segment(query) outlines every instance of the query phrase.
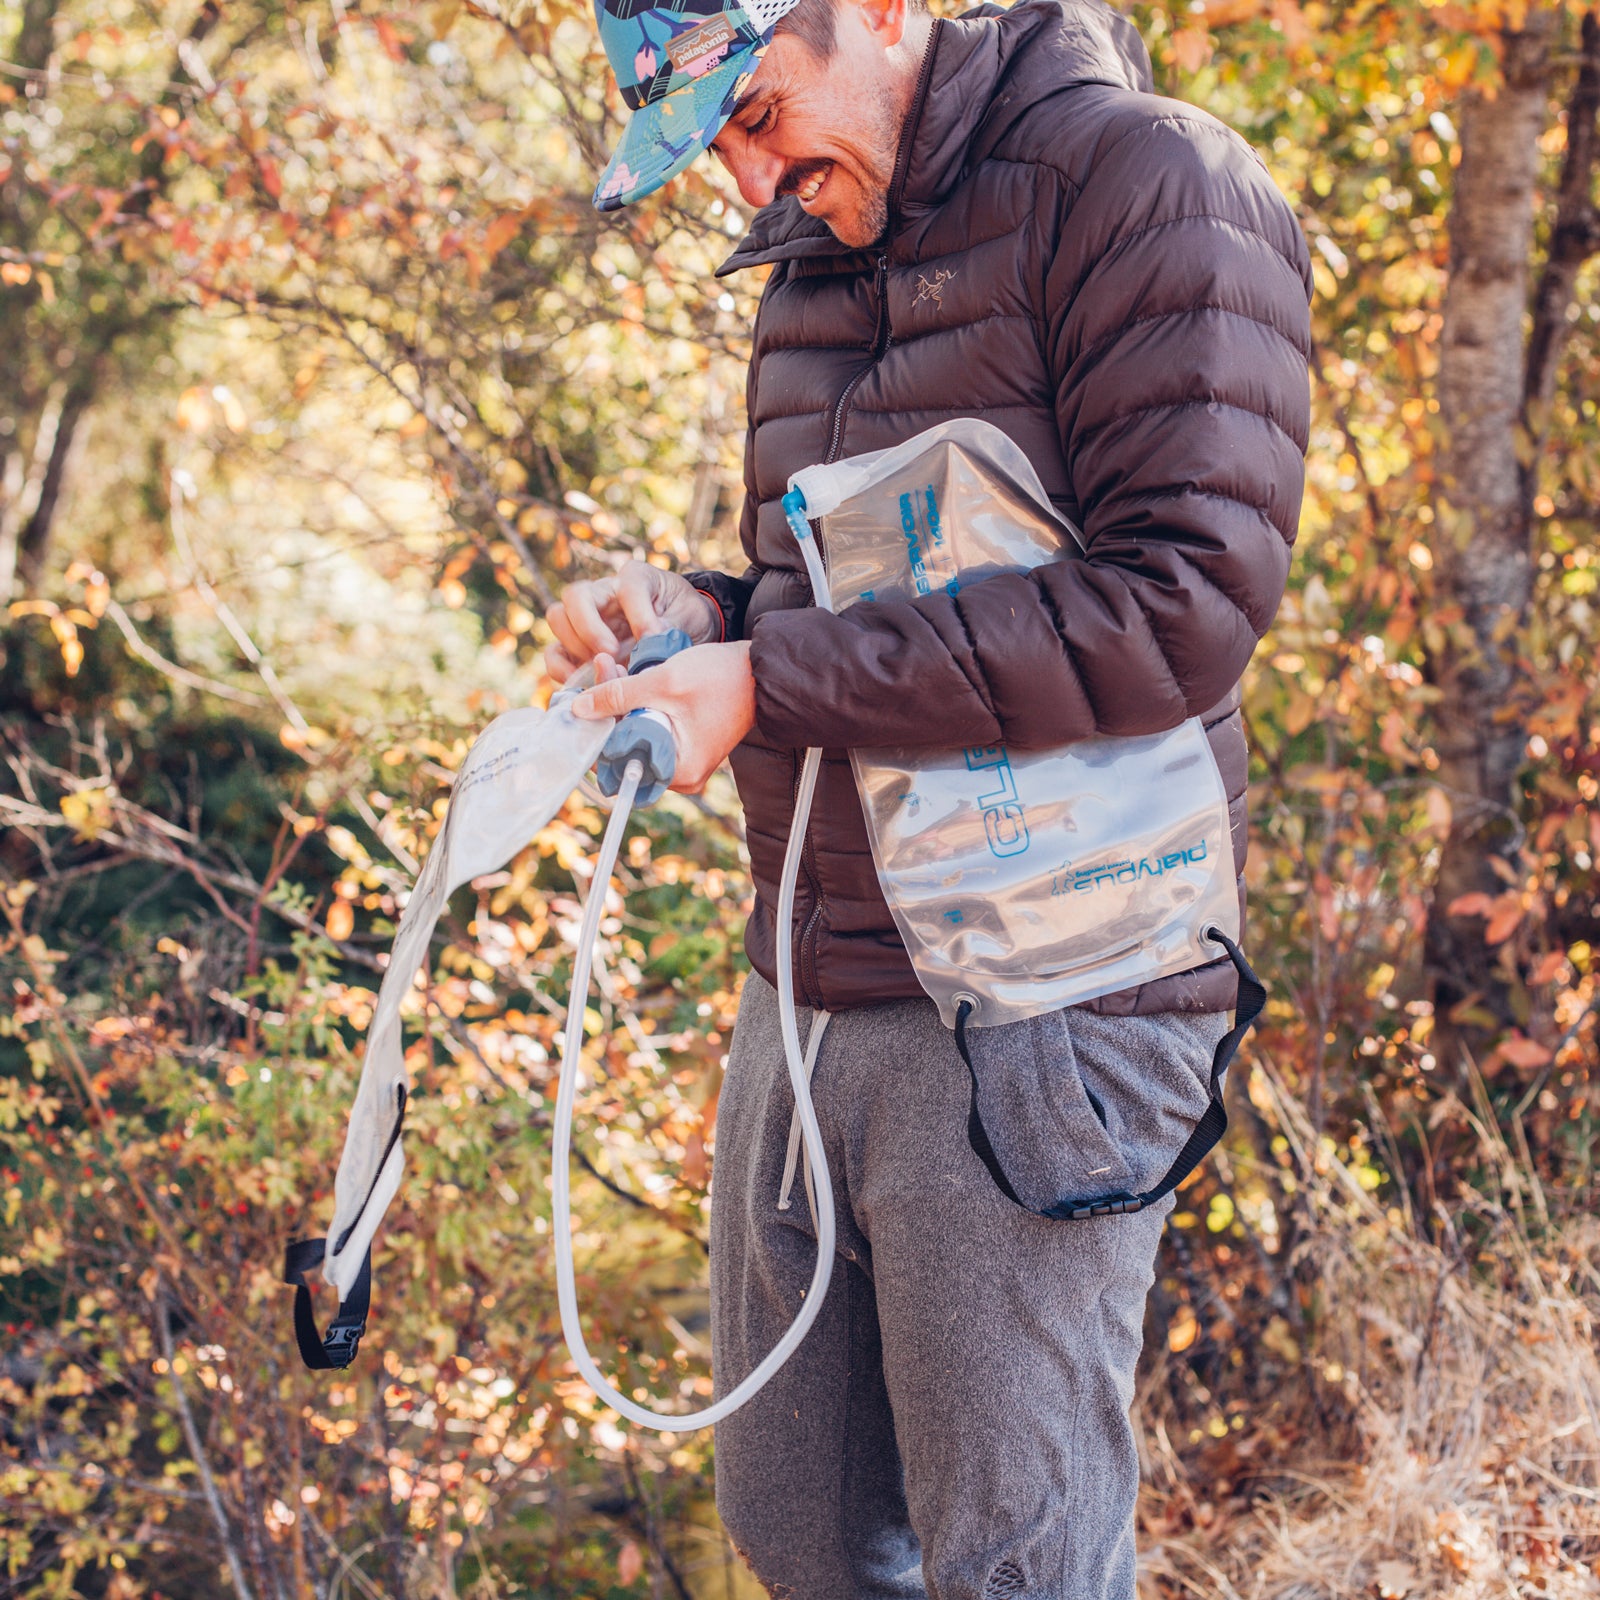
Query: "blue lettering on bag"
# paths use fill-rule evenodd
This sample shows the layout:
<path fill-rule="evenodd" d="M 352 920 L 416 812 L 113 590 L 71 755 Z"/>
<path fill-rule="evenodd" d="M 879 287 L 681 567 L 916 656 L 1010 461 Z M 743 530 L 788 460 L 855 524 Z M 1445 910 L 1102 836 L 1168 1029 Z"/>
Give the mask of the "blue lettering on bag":
<path fill-rule="evenodd" d="M 1196 844 L 1154 857 L 1127 859 L 1081 868 L 1065 868 L 1053 875 L 1051 893 L 1055 895 L 1092 892 L 1108 885 L 1133 883 L 1148 878 L 1156 878 L 1186 865 L 1200 865 L 1208 859 L 1208 842 L 1203 837 Z"/>
<path fill-rule="evenodd" d="M 992 854 L 1001 859 L 1017 856 L 1029 849 L 1030 837 L 1009 757 L 1003 744 L 971 747 L 963 751 L 969 771 L 993 773 L 994 789 L 979 794 L 976 802 L 983 812 L 986 837 Z"/>
<path fill-rule="evenodd" d="M 912 495 L 908 492 L 901 495 L 900 502 L 903 535 L 905 539 L 914 587 L 920 596 L 931 592 L 917 522 L 916 510 Z"/>

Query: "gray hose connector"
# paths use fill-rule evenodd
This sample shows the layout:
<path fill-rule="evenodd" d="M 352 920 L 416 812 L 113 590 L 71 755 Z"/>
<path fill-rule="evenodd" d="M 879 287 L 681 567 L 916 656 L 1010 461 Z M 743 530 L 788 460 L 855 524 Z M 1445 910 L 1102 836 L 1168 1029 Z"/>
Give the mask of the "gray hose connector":
<path fill-rule="evenodd" d="M 671 726 L 663 716 L 645 708 L 628 713 L 618 724 L 607 741 L 596 764 L 596 779 L 602 795 L 613 798 L 621 788 L 622 776 L 630 760 L 639 761 L 644 772 L 634 804 L 651 805 L 667 790 L 676 772 L 676 748 Z M 642 638 L 635 645 L 627 667 L 630 676 L 660 664 L 694 643 L 683 630 L 674 628 Z"/>

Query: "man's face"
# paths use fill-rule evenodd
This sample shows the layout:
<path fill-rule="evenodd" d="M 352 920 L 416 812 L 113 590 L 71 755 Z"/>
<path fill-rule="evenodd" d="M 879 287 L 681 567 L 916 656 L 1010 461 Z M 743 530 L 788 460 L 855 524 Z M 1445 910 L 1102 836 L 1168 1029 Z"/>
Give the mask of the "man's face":
<path fill-rule="evenodd" d="M 852 246 L 872 245 L 883 235 L 887 222 L 887 197 L 910 93 L 892 47 L 901 41 L 898 28 L 890 40 L 874 15 L 846 2 L 838 7 L 837 50 L 823 63 L 799 37 L 781 32 L 772 41 L 738 107 L 710 148 L 734 177 L 745 201 L 758 209 L 779 196 L 795 194 L 806 212 L 823 220 L 841 241 Z"/>

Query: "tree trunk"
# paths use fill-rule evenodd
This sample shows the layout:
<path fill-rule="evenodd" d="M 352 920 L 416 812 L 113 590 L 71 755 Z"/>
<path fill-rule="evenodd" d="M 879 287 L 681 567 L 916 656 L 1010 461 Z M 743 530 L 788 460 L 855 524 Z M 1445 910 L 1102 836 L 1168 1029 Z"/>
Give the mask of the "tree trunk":
<path fill-rule="evenodd" d="M 1461 156 L 1450 220 L 1450 274 L 1443 317 L 1437 394 L 1444 431 L 1434 553 L 1442 634 L 1431 653 L 1430 674 L 1443 693 L 1438 708 L 1438 777 L 1454 806 L 1424 943 L 1433 986 L 1440 1065 L 1453 1077 L 1464 1069 L 1463 1048 L 1481 1055 L 1492 1036 L 1511 1021 L 1515 979 L 1485 942 L 1483 916 L 1452 914 L 1450 907 L 1466 894 L 1499 895 L 1508 885 L 1494 865 L 1514 858 L 1520 831 L 1514 803 L 1528 734 L 1518 647 L 1533 588 L 1526 433 L 1524 336 L 1541 137 L 1547 120 L 1556 17 L 1549 9 L 1530 13 L 1524 31 L 1504 34 L 1503 81 L 1492 96 L 1473 91 L 1460 109 Z"/>
<path fill-rule="evenodd" d="M 80 425 L 92 399 L 96 363 L 89 362 L 80 370 L 62 403 L 34 505 L 15 540 L 15 581 L 24 598 L 34 598 L 38 593 L 68 462 Z"/>
<path fill-rule="evenodd" d="M 61 0 L 25 0 L 19 27 L 13 41 L 10 54 L 14 64 L 30 72 L 44 72 L 54 49 L 55 19 L 61 7 Z"/>

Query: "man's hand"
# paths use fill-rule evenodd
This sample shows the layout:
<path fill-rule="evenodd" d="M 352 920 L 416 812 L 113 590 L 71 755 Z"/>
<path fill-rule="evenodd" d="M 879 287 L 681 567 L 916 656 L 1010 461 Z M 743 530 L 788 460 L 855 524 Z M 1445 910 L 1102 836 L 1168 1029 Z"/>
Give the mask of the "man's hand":
<path fill-rule="evenodd" d="M 699 645 L 718 639 L 722 625 L 715 604 L 681 576 L 639 561 L 629 561 L 616 576 L 571 584 L 546 617 L 556 638 L 545 654 L 546 671 L 559 683 L 564 683 L 578 667 L 604 653 L 615 658 L 626 653 L 625 646 L 649 633 L 677 626 Z"/>
<path fill-rule="evenodd" d="M 748 641 L 693 647 L 636 676 L 612 676 L 616 665 L 604 654 L 595 663 L 601 682 L 572 701 L 573 714 L 581 718 L 619 717 L 633 709 L 648 708 L 663 715 L 672 725 L 678 756 L 672 790 L 698 793 L 725 758 L 752 728 L 755 716 L 755 693 Z"/>

